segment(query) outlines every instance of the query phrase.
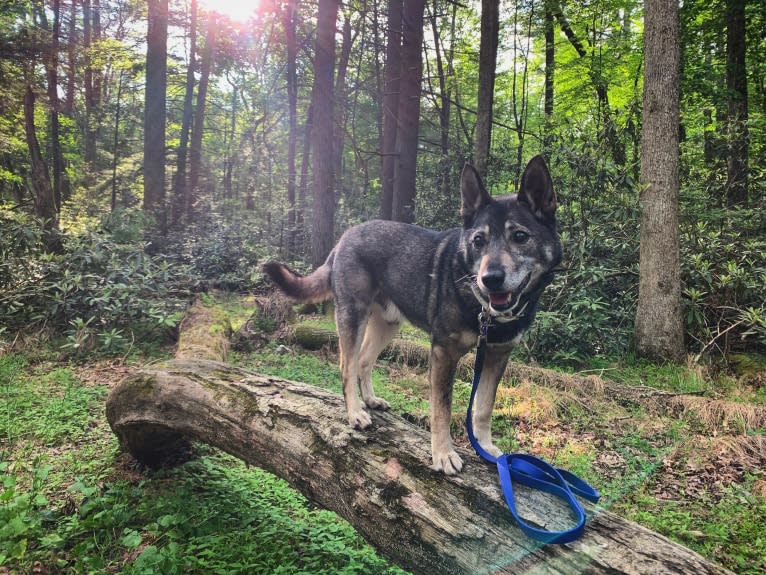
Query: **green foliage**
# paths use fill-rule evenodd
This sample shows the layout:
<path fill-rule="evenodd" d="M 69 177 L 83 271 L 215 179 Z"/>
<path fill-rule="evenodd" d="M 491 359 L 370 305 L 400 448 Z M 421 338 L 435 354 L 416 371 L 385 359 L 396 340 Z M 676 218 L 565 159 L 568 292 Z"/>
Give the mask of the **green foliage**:
<path fill-rule="evenodd" d="M 741 575 L 760 575 L 766 567 L 766 526 L 762 519 L 766 511 L 766 499 L 750 493 L 755 477 L 750 476 L 744 485 L 735 484 L 725 489 L 722 497 L 716 502 L 700 501 L 695 505 L 674 501 L 659 501 L 652 496 L 642 495 L 637 497 L 637 506 L 628 514 L 631 519 L 639 521 L 650 528 L 666 535 L 707 556 L 719 554 L 722 546 L 731 549 L 722 556 L 728 566 Z M 738 542 L 748 542 L 744 545 L 730 546 Z"/>
<path fill-rule="evenodd" d="M 60 255 L 44 252 L 39 226 L 32 220 L 10 217 L 1 212 L 0 241 L 0 250 L 4 256 L 0 268 L 0 315 L 4 318 L 5 328 L 12 331 L 36 324 L 66 332 L 66 348 L 75 351 L 85 351 L 96 348 L 106 351 L 123 352 L 136 336 L 161 339 L 171 335 L 185 304 L 181 298 L 186 295 L 180 286 L 186 272 L 182 266 L 170 264 L 164 257 L 146 255 L 143 243 L 130 238 L 131 233 L 119 228 L 115 234 L 94 230 L 64 237 L 64 251 Z"/>
<path fill-rule="evenodd" d="M 23 354 L 8 354 L 0 358 L 0 552 L 0 571 L 28 573 L 41 563 L 56 573 L 203 574 L 213 573 L 254 574 L 284 573 L 366 575 L 407 575 L 386 562 L 358 537 L 351 526 L 333 513 L 313 508 L 301 495 L 274 476 L 222 455 L 206 455 L 175 469 L 154 473 L 138 481 L 120 476 L 119 465 L 115 466 L 116 440 L 103 419 L 103 399 L 108 387 L 83 385 L 66 366 L 50 370 L 33 366 Z M 25 461 L 26 453 L 37 454 Z"/>

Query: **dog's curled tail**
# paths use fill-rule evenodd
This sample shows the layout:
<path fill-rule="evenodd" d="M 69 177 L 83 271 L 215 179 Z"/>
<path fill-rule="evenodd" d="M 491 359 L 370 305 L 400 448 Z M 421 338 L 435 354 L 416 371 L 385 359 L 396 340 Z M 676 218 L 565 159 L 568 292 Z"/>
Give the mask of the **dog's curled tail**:
<path fill-rule="evenodd" d="M 285 295 L 297 301 L 308 303 L 317 303 L 325 301 L 332 297 L 332 292 L 330 276 L 331 268 L 329 260 L 307 276 L 302 276 L 281 263 L 273 261 L 265 263 L 261 268 L 264 273 L 269 276 Z"/>

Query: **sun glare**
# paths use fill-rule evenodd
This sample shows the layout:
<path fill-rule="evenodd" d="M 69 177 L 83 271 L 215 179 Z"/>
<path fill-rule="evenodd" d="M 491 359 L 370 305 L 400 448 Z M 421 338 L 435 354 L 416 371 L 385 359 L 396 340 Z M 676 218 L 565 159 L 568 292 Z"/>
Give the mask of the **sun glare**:
<path fill-rule="evenodd" d="M 200 7 L 206 11 L 211 12 L 215 12 L 236 21 L 244 21 L 253 16 L 260 4 L 260 0 L 200 0 Z"/>

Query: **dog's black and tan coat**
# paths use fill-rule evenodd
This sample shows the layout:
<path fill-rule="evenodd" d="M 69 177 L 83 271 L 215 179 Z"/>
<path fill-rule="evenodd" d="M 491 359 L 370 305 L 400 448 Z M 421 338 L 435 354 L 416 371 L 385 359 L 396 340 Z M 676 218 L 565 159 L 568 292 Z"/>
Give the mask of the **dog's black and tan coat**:
<path fill-rule="evenodd" d="M 373 422 L 361 403 L 356 390 L 358 384 L 365 406 L 371 409 L 387 409 L 388 403 L 374 395 L 371 380 L 372 367 L 378 356 L 396 334 L 405 318 L 431 335 L 430 374 L 431 431 L 433 468 L 452 475 L 460 471 L 463 463 L 453 446 L 449 431 L 454 376 L 458 360 L 477 343 L 480 312 L 485 309 L 504 330 L 503 342 L 488 345 L 473 415 L 473 429 L 481 446 L 495 456 L 501 453 L 492 443 L 490 423 L 498 383 L 506 365 L 511 348 L 517 343 L 534 318 L 537 301 L 562 256 L 555 222 L 556 200 L 548 167 L 539 155 L 526 166 L 518 194 L 494 198 L 488 194 L 474 168 L 466 164 L 461 177 L 461 215 L 464 227 L 442 232 L 391 221 L 372 221 L 347 229 L 324 264 L 304 278 L 278 262 L 265 263 L 264 270 L 288 297 L 301 301 L 324 301 L 334 296 L 344 394 L 350 425 L 364 430 Z"/>

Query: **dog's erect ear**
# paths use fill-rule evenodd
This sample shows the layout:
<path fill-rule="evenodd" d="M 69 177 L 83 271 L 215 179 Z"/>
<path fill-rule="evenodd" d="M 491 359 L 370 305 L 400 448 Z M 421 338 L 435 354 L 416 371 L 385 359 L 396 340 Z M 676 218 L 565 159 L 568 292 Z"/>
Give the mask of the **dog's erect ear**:
<path fill-rule="evenodd" d="M 485 189 L 478 172 L 472 165 L 466 163 L 461 174 L 461 216 L 465 227 L 470 226 L 480 208 L 491 202 L 491 197 Z"/>
<path fill-rule="evenodd" d="M 527 205 L 536 216 L 542 218 L 553 218 L 557 207 L 557 202 L 550 173 L 542 156 L 538 155 L 529 160 L 522 177 L 521 184 L 518 194 L 518 201 Z"/>

